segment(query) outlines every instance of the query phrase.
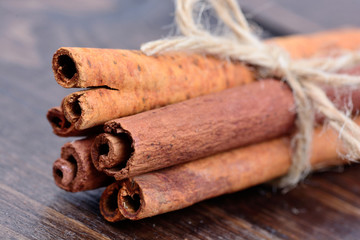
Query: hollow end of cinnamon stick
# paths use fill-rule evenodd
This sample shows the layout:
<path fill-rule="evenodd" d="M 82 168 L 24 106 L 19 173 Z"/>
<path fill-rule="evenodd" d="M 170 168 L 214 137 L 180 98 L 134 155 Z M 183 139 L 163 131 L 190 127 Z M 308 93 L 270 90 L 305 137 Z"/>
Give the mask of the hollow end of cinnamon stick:
<path fill-rule="evenodd" d="M 71 186 L 76 176 L 77 172 L 77 163 L 74 157 L 75 156 L 70 155 L 67 159 L 60 158 L 55 161 L 53 165 L 53 175 L 56 185 L 61 188 L 67 191 L 71 191 Z"/>
<path fill-rule="evenodd" d="M 70 123 L 74 123 L 76 125 L 75 126 L 81 123 L 82 111 L 81 101 L 80 98 L 82 95 L 82 93 L 81 92 L 77 92 L 69 95 L 63 99 L 62 107 L 63 109 L 64 114 L 66 118 Z"/>
<path fill-rule="evenodd" d="M 100 199 L 99 207 L 102 215 L 107 221 L 112 222 L 116 222 L 124 219 L 124 217 L 120 212 L 118 206 L 118 194 L 121 188 L 121 183 L 119 182 L 114 182 L 114 183 L 108 186 L 103 193 Z"/>
<path fill-rule="evenodd" d="M 49 110 L 46 116 L 49 122 L 53 129 L 53 131 L 56 135 L 61 136 L 68 136 L 72 130 L 73 128 L 72 124 L 66 119 L 60 107 L 54 107 L 50 109 Z"/>
<path fill-rule="evenodd" d="M 143 202 L 144 203 L 140 187 L 137 183 L 129 179 L 128 179 L 123 182 L 123 186 L 122 187 L 119 191 L 117 199 L 117 203 L 119 210 L 124 217 L 133 220 L 138 220 L 140 216 L 138 216 L 141 211 L 142 207 Z"/>
<path fill-rule="evenodd" d="M 78 68 L 76 64 L 70 51 L 69 51 L 64 48 L 59 48 L 55 53 L 53 57 L 52 64 L 53 71 L 54 73 L 55 79 L 58 83 L 60 85 L 66 88 L 70 88 L 76 86 L 76 84 L 79 78 Z"/>
<path fill-rule="evenodd" d="M 56 185 L 65 190 L 71 192 L 76 192 L 90 190 L 106 186 L 115 181 L 103 172 L 99 172 L 94 166 L 92 162 L 90 153 L 92 144 L 95 138 L 96 137 L 88 137 L 83 139 L 78 140 L 64 144 L 61 150 L 61 158 L 54 162 L 53 168 L 53 172 L 54 178 Z"/>
<path fill-rule="evenodd" d="M 114 135 L 106 133 L 98 135 L 95 139 L 91 149 L 91 155 L 94 166 L 100 171 L 111 169 L 120 169 L 126 166 L 127 161 L 130 157 L 132 151 L 131 146 L 131 142 L 128 136 L 125 134 Z"/>

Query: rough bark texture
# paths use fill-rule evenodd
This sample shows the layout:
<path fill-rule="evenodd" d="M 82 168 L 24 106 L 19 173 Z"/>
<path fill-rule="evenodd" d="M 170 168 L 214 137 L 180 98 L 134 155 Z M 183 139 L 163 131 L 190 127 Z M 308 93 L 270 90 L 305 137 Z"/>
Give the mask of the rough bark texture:
<path fill-rule="evenodd" d="M 286 134 L 291 131 L 295 118 L 294 106 L 292 94 L 286 84 L 275 80 L 265 80 L 252 83 L 245 86 L 237 87 L 217 93 L 211 94 L 135 115 L 114 120 L 107 123 L 104 128 L 106 132 L 116 134 L 128 134 L 132 142 L 133 152 L 125 167 L 104 169 L 107 174 L 114 176 L 118 180 L 150 171 L 193 160 L 244 145 L 266 140 Z M 92 148 L 93 161 L 97 161 L 96 156 L 98 149 Z"/>
<path fill-rule="evenodd" d="M 175 95 L 185 100 L 187 94 L 197 96 L 211 92 L 218 91 L 227 87 L 236 86 L 252 74 L 242 63 L 233 63 L 199 55 L 189 55 L 185 53 L 174 53 L 158 56 L 147 56 L 139 51 L 108 49 L 74 48 L 60 48 L 54 55 L 52 63 L 56 82 L 65 87 L 83 87 L 106 86 L 111 88 L 124 90 L 159 91 L 166 92 L 170 95 Z M 312 56 L 320 51 L 327 51 L 338 48 L 354 50 L 359 47 L 360 33 L 359 29 L 341 29 L 308 35 L 303 35 L 277 38 L 267 41 L 271 44 L 275 43 L 285 48 L 295 58 L 304 58 Z"/>
<path fill-rule="evenodd" d="M 233 86 L 239 85 L 243 80 L 252 75 L 248 68 L 242 63 L 232 63 L 228 61 L 224 61 L 211 57 L 206 57 L 199 55 L 191 55 L 184 53 L 175 53 L 158 56 L 147 56 L 141 52 L 136 50 L 105 49 L 85 48 L 60 48 L 55 54 L 53 60 L 53 67 L 55 78 L 59 84 L 65 87 L 83 87 L 106 86 L 113 89 L 137 91 L 150 91 L 160 94 L 162 93 L 157 91 L 164 91 L 179 98 L 185 99 L 187 95 L 200 95 Z M 235 76 L 244 76 L 242 79 Z M 179 89 L 184 89 L 184 91 L 179 91 Z M 210 78 L 214 79 L 209 81 Z"/>
<path fill-rule="evenodd" d="M 101 172 L 97 171 L 93 164 L 91 160 L 90 151 L 91 146 L 95 138 L 85 138 L 87 139 L 77 140 L 73 142 L 66 143 L 61 150 L 61 158 L 55 161 L 53 167 L 53 174 L 56 185 L 61 188 L 67 191 L 74 192 L 89 190 L 105 186 L 111 182 L 112 178 Z"/>
<path fill-rule="evenodd" d="M 118 207 L 122 215 L 126 218 L 136 220 L 183 208 L 203 200 L 224 194 L 234 192 L 254 185 L 259 184 L 284 175 L 288 170 L 291 163 L 291 150 L 289 137 L 281 138 L 218 154 L 199 160 L 127 179 L 122 183 L 122 187 L 118 194 Z M 338 152 L 341 147 L 337 138 L 337 134 L 332 131 L 333 130 L 320 128 L 315 131 L 312 149 L 311 165 L 316 169 L 347 163 L 347 161 L 336 157 Z M 360 123 L 359 118 L 356 123 Z"/>
<path fill-rule="evenodd" d="M 256 77 L 251 68 L 240 63 L 220 60 L 215 58 L 183 53 L 176 53 L 158 56 L 147 56 L 137 51 L 125 50 L 72 48 L 61 48 L 55 54 L 53 60 L 53 66 L 55 77 L 59 84 L 66 87 L 77 87 L 106 86 L 113 89 L 94 89 L 87 91 L 82 91 L 71 94 L 64 99 L 63 108 L 67 119 L 79 130 L 102 124 L 112 119 L 130 115 L 181 101 L 254 81 Z M 360 47 L 360 30 L 354 29 L 343 29 L 309 35 L 284 37 L 270 40 L 270 44 L 277 44 L 285 48 L 293 58 L 304 58 L 316 55 L 327 54 L 333 50 L 340 49 L 354 50 Z"/>
<path fill-rule="evenodd" d="M 164 106 L 178 101 L 172 98 L 174 96 L 165 92 L 148 93 L 144 92 L 140 96 L 137 92 L 116 90 L 110 89 L 99 88 L 75 92 L 70 94 L 63 99 L 63 103 L 62 105 L 66 119 L 73 124 L 74 124 L 76 129 L 85 129 L 105 123 L 105 122 L 113 119 L 130 115 Z M 194 97 L 194 96 L 189 95 L 183 100 Z M 157 95 L 161 94 L 163 97 Z"/>
<path fill-rule="evenodd" d="M 119 156 L 108 156 L 107 162 L 121 162 L 121 164 L 112 168 L 102 168 L 105 172 L 119 180 L 130 176 L 134 176 L 139 174 L 207 156 L 215 153 L 244 145 L 262 141 L 289 133 L 294 125 L 294 111 L 295 107 L 289 89 L 281 82 L 274 80 L 269 79 L 230 89 L 218 93 L 212 94 L 150 111 L 108 122 L 104 127 L 106 132 L 116 134 L 128 134 L 132 144 L 133 152 L 127 163 Z M 360 108 L 360 88 L 343 88 L 339 89 L 325 88 L 326 93 L 336 106 L 343 110 L 356 114 Z M 92 152 L 95 165 L 98 160 L 98 150 L 93 147 Z M 353 74 L 358 74 L 360 67 L 358 66 L 346 72 Z M 323 122 L 323 116 L 317 113 L 316 118 L 318 123 Z"/>

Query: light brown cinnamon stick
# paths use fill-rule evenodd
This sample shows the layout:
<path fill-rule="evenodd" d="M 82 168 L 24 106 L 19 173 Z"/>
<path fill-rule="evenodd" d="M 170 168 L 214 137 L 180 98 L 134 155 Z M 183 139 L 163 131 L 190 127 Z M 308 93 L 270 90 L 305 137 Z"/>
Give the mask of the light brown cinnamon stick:
<path fill-rule="evenodd" d="M 294 59 L 304 58 L 308 58 L 316 56 L 327 56 L 333 53 L 337 53 L 339 49 L 346 50 L 359 50 L 360 34 L 360 29 L 356 28 L 345 28 L 341 29 L 337 29 L 306 35 L 297 35 L 282 37 L 273 38 L 266 41 L 269 44 L 276 44 L 282 47 L 289 52 L 290 56 Z"/>
<path fill-rule="evenodd" d="M 242 63 L 225 61 L 208 56 L 206 57 L 194 54 L 174 53 L 157 56 L 147 56 L 137 51 L 105 49 L 61 48 L 55 54 L 53 60 L 53 68 L 57 82 L 66 87 L 78 87 L 105 86 L 109 88 L 76 92 L 67 96 L 64 100 L 63 107 L 66 118 L 75 125 L 76 129 L 83 129 L 98 125 L 115 118 L 126 116 L 207 94 L 251 82 L 257 78 L 251 67 L 247 66 Z M 312 56 L 322 51 L 340 48 L 354 50 L 360 46 L 360 30 L 354 29 L 338 30 L 310 35 L 288 37 L 275 39 L 268 41 L 284 47 L 295 58 L 300 58 Z"/>
<path fill-rule="evenodd" d="M 105 186 L 111 182 L 112 178 L 101 172 L 97 171 L 92 162 L 90 156 L 90 149 L 94 139 L 93 137 L 67 143 L 62 147 L 61 152 L 61 157 L 54 162 L 53 167 L 53 174 L 56 185 L 61 188 L 67 191 L 74 192 L 89 190 Z"/>
<path fill-rule="evenodd" d="M 116 89 L 145 90 L 153 91 L 162 89 L 168 91 L 171 96 L 180 89 L 189 89 L 188 94 L 199 91 L 200 95 L 214 91 L 209 89 L 219 90 L 224 89 L 226 85 L 235 86 L 238 78 L 244 74 L 253 75 L 242 63 L 232 63 L 214 58 L 194 54 L 174 53 L 158 56 L 147 56 L 139 51 L 112 49 L 70 48 L 60 48 L 54 55 L 52 62 L 55 78 L 58 83 L 64 87 L 78 87 L 82 88 L 100 86 L 105 86 Z M 269 39 L 270 44 L 278 44 L 284 48 L 295 58 L 304 58 L 312 56 L 320 51 L 327 51 L 339 48 L 343 49 L 354 50 L 359 47 L 360 29 L 337 29 L 335 30 L 306 35 L 299 35 Z"/>
<path fill-rule="evenodd" d="M 136 220 L 183 208 L 203 200 L 224 194 L 238 191 L 273 179 L 284 175 L 289 169 L 291 162 L 291 152 L 290 141 L 287 137 L 256 144 L 211 156 L 200 160 L 190 162 L 138 176 L 116 183 L 118 194 L 103 194 L 100 201 L 100 209 L 106 202 L 114 204 L 106 207 L 114 214 L 120 211 L 121 216 L 129 219 Z M 312 147 L 311 164 L 315 170 L 322 168 L 346 163 L 347 161 L 336 157 L 341 147 L 337 138 L 337 134 L 328 128 L 322 129 L 321 127 L 315 130 Z M 360 125 L 360 118 L 355 121 Z M 122 220 L 119 218 L 111 220 Z"/>
<path fill-rule="evenodd" d="M 53 130 L 54 134 L 55 134 L 61 137 L 81 136 L 90 135 L 94 135 L 100 133 L 102 129 L 102 126 L 99 126 L 92 128 L 81 130 L 79 130 L 75 129 L 75 125 L 74 124 L 69 122 L 65 117 L 61 107 L 54 107 L 49 109 L 46 116 Z"/>
<path fill-rule="evenodd" d="M 64 98 L 62 106 L 66 119 L 70 121 L 74 125 L 76 129 L 82 130 L 102 124 L 109 120 L 124 116 L 130 115 L 166 105 L 170 102 L 172 102 L 170 94 L 168 95 L 167 100 L 161 100 L 161 98 L 157 98 L 157 94 L 145 94 L 146 96 L 139 98 L 136 92 L 128 91 L 120 91 L 111 89 L 97 88 L 98 89 L 93 89 L 75 92 L 70 94 Z"/>

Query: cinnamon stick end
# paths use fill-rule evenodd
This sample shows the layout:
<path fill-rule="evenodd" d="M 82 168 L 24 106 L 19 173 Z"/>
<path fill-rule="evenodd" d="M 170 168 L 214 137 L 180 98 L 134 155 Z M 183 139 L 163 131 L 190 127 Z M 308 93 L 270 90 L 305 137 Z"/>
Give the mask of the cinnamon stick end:
<path fill-rule="evenodd" d="M 137 183 L 130 179 L 123 181 L 123 187 L 120 189 L 117 200 L 117 204 L 119 208 L 119 210 L 125 218 L 127 218 L 132 220 L 136 220 L 140 219 L 139 213 L 141 212 L 142 204 L 143 202 L 141 196 L 141 192 L 139 187 Z"/>
<path fill-rule="evenodd" d="M 66 119 L 60 107 L 54 107 L 50 109 L 49 109 L 46 116 L 53 130 L 54 134 L 55 134 L 62 137 L 66 137 L 72 135 L 70 134 L 73 129 L 73 127 L 70 122 Z"/>
<path fill-rule="evenodd" d="M 70 160 L 66 160 L 61 158 L 55 161 L 53 165 L 53 175 L 56 185 L 63 189 L 67 191 L 72 191 L 71 189 L 74 178 L 75 180 L 77 169 L 77 165 L 75 160 L 71 161 L 71 158 L 68 159 Z"/>
<path fill-rule="evenodd" d="M 94 141 L 91 151 L 91 155 L 93 162 L 94 166 L 100 171 L 108 169 L 117 168 L 121 168 L 125 167 L 128 160 L 131 154 L 131 144 L 127 136 L 123 135 L 117 136 L 106 133 L 104 133 L 97 136 Z"/>
<path fill-rule="evenodd" d="M 82 92 L 76 92 L 67 96 L 63 99 L 62 108 L 65 116 L 67 120 L 71 123 L 75 124 L 76 126 L 81 124 L 82 120 L 82 114 L 81 99 L 80 99 L 83 94 Z"/>
<path fill-rule="evenodd" d="M 55 53 L 53 57 L 52 64 L 53 71 L 54 73 L 55 79 L 58 83 L 60 85 L 66 88 L 76 87 L 79 79 L 78 67 L 77 66 L 70 51 L 68 49 L 64 48 L 59 48 Z"/>
<path fill-rule="evenodd" d="M 118 195 L 120 188 L 121 190 L 121 186 L 120 182 L 115 182 L 107 187 L 103 193 L 100 199 L 99 208 L 100 206 L 100 211 L 102 215 L 107 221 L 112 222 L 116 222 L 124 219 L 123 215 L 120 212 L 118 208 Z"/>

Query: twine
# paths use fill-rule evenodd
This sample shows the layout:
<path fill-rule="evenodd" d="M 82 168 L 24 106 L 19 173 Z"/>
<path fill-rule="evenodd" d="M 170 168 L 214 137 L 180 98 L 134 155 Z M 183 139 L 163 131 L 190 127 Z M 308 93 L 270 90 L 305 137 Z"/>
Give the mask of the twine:
<path fill-rule="evenodd" d="M 338 132 L 345 154 L 346 158 L 353 161 L 359 159 L 360 153 L 360 128 L 345 114 L 337 109 L 319 86 L 325 85 L 335 87 L 360 85 L 360 77 L 333 73 L 339 70 L 346 68 L 360 60 L 360 54 L 347 52 L 335 58 L 327 59 L 292 60 L 287 52 L 278 46 L 265 44 L 256 36 L 252 32 L 236 0 L 177 0 L 176 13 L 176 23 L 183 36 L 152 41 L 142 45 L 141 49 L 145 54 L 150 55 L 175 51 L 182 51 L 212 55 L 222 58 L 245 62 L 258 67 L 270 76 L 274 76 L 284 80 L 292 89 L 296 107 L 297 117 L 296 121 L 297 133 L 292 139 L 292 164 L 288 173 L 279 182 L 280 187 L 293 187 L 311 171 L 310 160 L 311 146 L 314 123 L 314 115 L 316 111 L 324 115 L 329 126 Z M 210 9 L 216 12 L 218 20 L 222 22 L 229 32 L 216 35 L 209 30 L 199 21 L 195 22 L 193 15 L 196 9 L 199 13 L 198 20 L 204 10 Z"/>

